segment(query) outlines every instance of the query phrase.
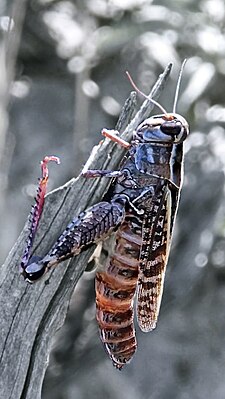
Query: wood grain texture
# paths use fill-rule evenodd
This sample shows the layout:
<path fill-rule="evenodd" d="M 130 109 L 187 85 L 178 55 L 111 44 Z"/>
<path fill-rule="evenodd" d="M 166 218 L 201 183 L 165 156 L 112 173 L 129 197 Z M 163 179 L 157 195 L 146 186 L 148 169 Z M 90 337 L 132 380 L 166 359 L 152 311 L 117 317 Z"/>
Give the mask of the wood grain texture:
<path fill-rule="evenodd" d="M 0 303 L 1 317 L 0 340 L 0 397 L 6 399 L 40 399 L 43 380 L 51 347 L 51 342 L 56 330 L 60 328 L 64 321 L 71 296 L 76 285 L 85 268 L 93 248 L 69 261 L 63 262 L 44 279 L 33 285 L 28 285 L 19 274 L 18 270 L 28 231 L 28 221 L 0 270 Z M 44 209 L 34 244 L 34 251 L 36 255 L 44 256 L 72 218 L 91 205 L 101 200 L 110 183 L 110 179 L 85 179 L 80 176 L 71 180 L 65 184 L 47 195 Z M 116 169 L 125 151 L 117 145 L 106 139 L 102 144 L 95 146 L 88 162 L 90 169 Z M 124 132 L 122 136 L 125 140 L 130 140 L 133 131 L 144 118 L 149 115 L 153 104 L 146 100 Z M 171 70 L 170 63 L 158 80 L 151 93 L 154 98 L 158 97 L 163 89 Z M 128 102 L 127 108 L 123 111 L 117 128 L 121 131 L 128 123 L 130 119 L 130 114 L 133 109 L 134 96 L 133 93 Z M 46 279 L 50 279 L 50 283 L 46 285 Z"/>

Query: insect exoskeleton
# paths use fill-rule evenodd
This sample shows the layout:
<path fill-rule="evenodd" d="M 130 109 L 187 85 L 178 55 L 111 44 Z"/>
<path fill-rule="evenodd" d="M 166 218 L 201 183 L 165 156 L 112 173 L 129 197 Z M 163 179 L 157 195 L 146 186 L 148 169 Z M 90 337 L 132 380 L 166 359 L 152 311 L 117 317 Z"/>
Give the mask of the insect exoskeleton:
<path fill-rule="evenodd" d="M 181 76 L 180 72 L 174 101 L 173 112 L 169 113 L 158 103 L 139 91 L 146 98 L 158 106 L 162 113 L 145 119 L 135 130 L 131 143 L 121 140 L 116 131 L 103 130 L 103 135 L 125 147 L 127 152 L 118 170 L 85 170 L 84 177 L 92 178 L 107 177 L 114 178 L 104 199 L 90 207 L 74 218 L 49 251 L 46 256 L 38 260 L 30 256 L 34 237 L 43 207 L 48 175 L 47 164 L 49 160 L 57 160 L 57 157 L 46 157 L 42 168 L 43 175 L 40 181 L 36 203 L 31 214 L 31 228 L 21 265 L 23 276 L 30 282 L 35 282 L 53 267 L 64 260 L 77 255 L 82 251 L 112 235 L 114 239 L 112 249 L 104 267 L 96 272 L 96 316 L 100 331 L 100 337 L 115 367 L 121 369 L 134 355 L 137 345 L 134 323 L 134 297 L 136 293 L 137 305 L 136 310 L 138 323 L 141 330 L 145 332 L 153 330 L 157 324 L 164 284 L 164 280 L 170 249 L 174 224 L 182 185 L 183 165 L 183 143 L 189 132 L 188 123 L 183 117 L 175 112 Z"/>

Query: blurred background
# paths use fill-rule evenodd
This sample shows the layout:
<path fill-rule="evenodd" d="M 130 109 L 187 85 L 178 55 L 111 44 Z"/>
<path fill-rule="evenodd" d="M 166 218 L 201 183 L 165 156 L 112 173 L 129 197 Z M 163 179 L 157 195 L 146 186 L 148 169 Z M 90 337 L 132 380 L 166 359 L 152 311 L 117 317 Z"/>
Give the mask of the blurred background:
<path fill-rule="evenodd" d="M 185 173 L 184 184 L 165 284 L 165 290 L 157 329 L 148 335 L 137 330 L 139 349 L 132 362 L 120 373 L 114 369 L 103 348 L 99 338 L 95 318 L 94 289 L 94 272 L 85 273 L 73 297 L 66 323 L 53 339 L 53 348 L 43 388 L 43 399 L 87 399 L 91 398 L 128 399 L 220 399 L 225 397 L 225 201 L 224 185 L 225 153 L 225 4 L 223 0 L 182 1 L 120 0 L 0 0 L 0 216 L 1 220 L 0 243 L 0 258 L 2 263 L 24 224 L 34 195 L 39 174 L 39 162 L 47 153 L 61 157 L 61 166 L 51 166 L 50 189 L 60 185 L 79 173 L 93 145 L 99 142 L 101 129 L 114 127 L 121 108 L 131 89 L 124 70 L 129 70 L 137 85 L 147 93 L 167 64 L 173 62 L 173 72 L 159 102 L 171 112 L 179 68 L 184 58 L 188 58 L 183 77 L 177 111 L 189 121 L 191 133 L 185 145 Z"/>

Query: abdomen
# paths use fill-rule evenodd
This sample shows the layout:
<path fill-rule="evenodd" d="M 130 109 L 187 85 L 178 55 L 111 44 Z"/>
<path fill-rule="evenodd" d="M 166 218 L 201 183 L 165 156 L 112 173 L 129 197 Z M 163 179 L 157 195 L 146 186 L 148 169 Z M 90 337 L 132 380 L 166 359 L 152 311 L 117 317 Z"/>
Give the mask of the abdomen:
<path fill-rule="evenodd" d="M 134 315 L 133 302 L 137 283 L 141 236 L 134 231 L 134 225 L 132 221 L 125 221 L 116 234 L 116 243 L 113 255 L 108 260 L 104 271 L 98 271 L 96 275 L 96 316 L 100 331 L 101 339 L 116 368 L 120 369 L 131 359 L 137 348 L 134 325 Z"/>

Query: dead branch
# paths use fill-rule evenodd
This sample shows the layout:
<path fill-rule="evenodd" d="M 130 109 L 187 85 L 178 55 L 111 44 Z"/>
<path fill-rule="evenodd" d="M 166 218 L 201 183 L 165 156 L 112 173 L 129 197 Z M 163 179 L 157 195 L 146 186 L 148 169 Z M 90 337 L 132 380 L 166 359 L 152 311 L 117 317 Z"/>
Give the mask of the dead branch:
<path fill-rule="evenodd" d="M 0 345 L 0 389 L 1 397 L 5 399 L 40 399 L 42 384 L 53 337 L 56 330 L 61 327 L 64 321 L 71 296 L 76 285 L 85 268 L 93 249 L 89 250 L 72 260 L 63 263 L 48 275 L 50 283 L 46 285 L 46 279 L 32 285 L 27 284 L 19 274 L 18 269 L 27 234 L 28 222 L 0 270 L 0 298 L 1 320 Z M 44 256 L 71 219 L 85 208 L 101 200 L 110 183 L 110 179 L 85 179 L 80 176 L 78 178 L 74 178 L 49 194 L 46 198 L 45 208 L 43 213 L 34 247 L 35 253 Z M 117 169 L 125 150 L 107 139 L 94 148 L 87 163 L 91 169 Z M 131 94 L 124 107 L 117 126 L 120 131 L 123 126 L 128 125 L 122 136 L 125 140 L 130 140 L 133 131 L 149 114 L 154 105 L 147 99 L 129 124 L 134 105 L 134 94 Z M 151 93 L 151 97 L 158 98 L 170 74 L 171 64 L 170 64 L 160 76 Z"/>

